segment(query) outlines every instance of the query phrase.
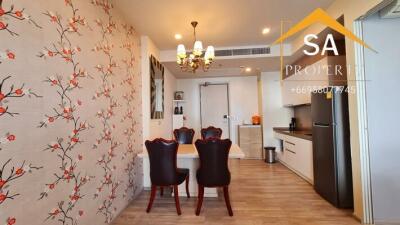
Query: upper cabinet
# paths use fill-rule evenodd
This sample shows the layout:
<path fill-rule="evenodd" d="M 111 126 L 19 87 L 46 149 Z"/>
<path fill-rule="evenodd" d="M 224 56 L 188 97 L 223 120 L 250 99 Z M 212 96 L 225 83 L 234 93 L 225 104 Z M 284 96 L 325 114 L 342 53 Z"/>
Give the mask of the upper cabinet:
<path fill-rule="evenodd" d="M 346 59 L 344 55 L 341 56 L 326 56 L 313 63 L 306 66 L 300 66 L 301 64 L 293 65 L 289 74 L 282 82 L 282 100 L 284 106 L 293 106 L 307 104 L 311 104 L 311 93 L 314 91 L 319 90 L 332 85 L 347 85 L 347 74 Z"/>

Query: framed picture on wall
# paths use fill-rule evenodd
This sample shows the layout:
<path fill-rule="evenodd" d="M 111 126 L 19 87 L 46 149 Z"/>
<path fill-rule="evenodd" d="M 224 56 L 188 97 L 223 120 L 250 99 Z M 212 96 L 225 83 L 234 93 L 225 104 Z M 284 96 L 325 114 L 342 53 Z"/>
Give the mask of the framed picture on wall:
<path fill-rule="evenodd" d="M 151 55 L 150 60 L 150 64 L 151 94 L 151 119 L 163 119 L 164 117 L 164 66 L 152 55 Z"/>
<path fill-rule="evenodd" d="M 183 100 L 184 92 L 182 91 L 176 91 L 174 95 L 174 100 Z"/>

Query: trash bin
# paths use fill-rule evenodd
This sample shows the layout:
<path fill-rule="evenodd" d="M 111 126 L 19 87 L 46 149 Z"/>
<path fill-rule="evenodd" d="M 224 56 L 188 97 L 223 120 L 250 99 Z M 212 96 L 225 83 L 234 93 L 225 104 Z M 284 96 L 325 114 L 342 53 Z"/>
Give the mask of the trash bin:
<path fill-rule="evenodd" d="M 273 147 L 266 147 L 264 148 L 265 154 L 265 162 L 268 163 L 274 163 L 276 162 L 275 157 L 275 149 L 277 148 Z"/>

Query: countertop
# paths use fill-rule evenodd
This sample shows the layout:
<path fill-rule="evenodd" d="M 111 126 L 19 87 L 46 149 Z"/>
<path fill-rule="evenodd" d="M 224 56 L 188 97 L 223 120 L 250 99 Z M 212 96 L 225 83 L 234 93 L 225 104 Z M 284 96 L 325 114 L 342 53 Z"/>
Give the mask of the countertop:
<path fill-rule="evenodd" d="M 274 127 L 273 129 L 275 132 L 291 136 L 295 137 L 312 141 L 312 131 L 310 130 L 301 130 L 289 131 L 289 128 L 285 127 Z"/>
<path fill-rule="evenodd" d="M 239 127 L 261 127 L 261 125 L 245 124 L 241 124 L 243 125 L 239 125 Z"/>

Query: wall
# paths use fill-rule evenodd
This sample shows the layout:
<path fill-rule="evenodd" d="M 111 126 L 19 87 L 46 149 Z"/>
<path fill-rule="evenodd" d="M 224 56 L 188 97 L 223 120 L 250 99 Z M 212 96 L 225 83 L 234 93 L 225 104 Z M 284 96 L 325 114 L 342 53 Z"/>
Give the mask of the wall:
<path fill-rule="evenodd" d="M 143 118 L 143 141 L 150 139 L 159 138 L 172 139 L 172 126 L 173 102 L 174 93 L 176 89 L 176 79 L 165 66 L 164 81 L 164 119 L 151 119 L 150 100 L 150 78 L 149 57 L 152 55 L 159 59 L 160 52 L 150 38 L 146 36 L 141 36 L 142 49 L 141 47 L 142 57 L 141 68 L 143 93 L 142 98 L 143 106 L 142 110 Z"/>
<path fill-rule="evenodd" d="M 364 216 L 363 201 L 361 181 L 360 149 L 359 138 L 358 110 L 357 105 L 357 93 L 349 93 L 349 109 L 350 125 L 351 139 L 353 186 L 354 200 L 354 215 L 358 218 L 362 220 Z M 353 25 L 354 21 L 367 13 L 378 5 L 388 1 L 385 0 L 336 0 L 326 10 L 329 15 L 334 18 L 338 18 L 343 15 L 344 17 L 344 26 L 348 29 L 352 31 L 354 30 Z M 348 65 L 352 65 L 347 75 L 348 81 L 348 85 L 355 85 L 354 80 L 356 80 L 355 73 L 355 55 L 354 42 L 346 37 L 346 61 Z M 327 27 L 321 23 L 317 23 L 304 30 L 302 34 L 292 42 L 292 49 L 294 53 L 304 45 L 303 39 L 305 35 L 310 33 L 317 34 Z"/>
<path fill-rule="evenodd" d="M 280 72 L 263 72 L 261 75 L 262 86 L 263 118 L 263 139 L 264 146 L 273 146 L 277 147 L 280 145 L 278 140 L 273 137 L 273 127 L 288 127 L 290 123 L 293 116 L 293 109 L 284 107 L 283 108 L 282 99 L 280 77 Z"/>
<path fill-rule="evenodd" d="M 0 12 L 0 196 L 0 224 L 28 224 L 32 225 L 51 224 L 107 224 L 142 190 L 142 168 L 135 155 L 142 150 L 141 117 L 141 80 L 139 68 L 140 58 L 140 41 L 134 29 L 125 23 L 108 1 L 46 0 L 27 1 L 21 0 L 4 0 Z"/>
<path fill-rule="evenodd" d="M 372 197 L 375 222 L 379 224 L 395 223 L 400 224 L 400 217 L 399 213 L 400 205 L 400 182 L 399 178 L 400 164 L 397 162 L 400 156 L 398 140 L 399 134 L 393 131 L 399 130 L 400 124 L 398 117 L 400 114 L 400 107 L 398 103 L 398 86 L 400 82 L 399 72 L 397 63 L 400 52 L 400 47 L 398 43 L 400 39 L 400 18 L 394 19 L 381 19 L 376 15 L 363 21 L 363 30 L 364 40 L 378 51 L 378 54 L 370 51 L 365 51 L 365 73 L 366 79 L 371 81 L 366 83 L 366 91 L 370 156 L 372 188 Z"/>
<path fill-rule="evenodd" d="M 258 113 L 257 77 L 224 77 L 214 78 L 192 79 L 177 79 L 177 90 L 184 91 L 184 97 L 186 101 L 184 106 L 184 114 L 186 117 L 185 126 L 195 129 L 195 139 L 200 137 L 201 124 L 200 119 L 200 104 L 199 85 L 206 82 L 215 83 L 229 83 L 229 94 L 231 121 L 231 139 L 233 143 L 237 143 L 237 125 L 242 124 L 243 120 L 250 120 L 253 115 Z"/>

